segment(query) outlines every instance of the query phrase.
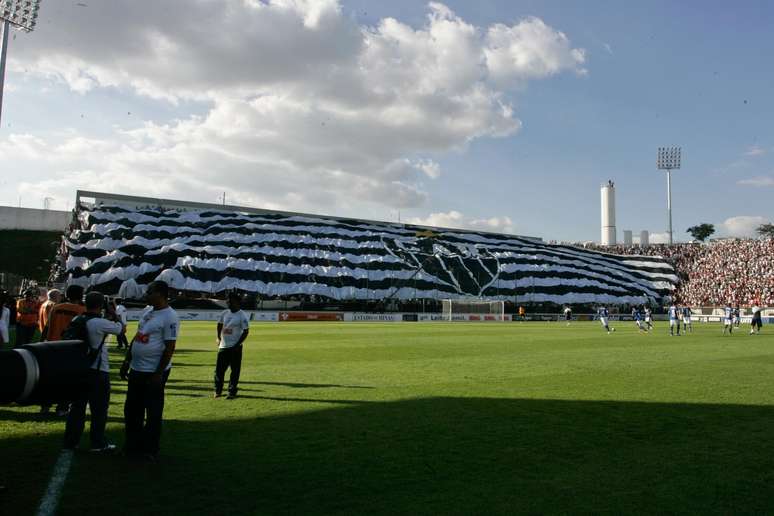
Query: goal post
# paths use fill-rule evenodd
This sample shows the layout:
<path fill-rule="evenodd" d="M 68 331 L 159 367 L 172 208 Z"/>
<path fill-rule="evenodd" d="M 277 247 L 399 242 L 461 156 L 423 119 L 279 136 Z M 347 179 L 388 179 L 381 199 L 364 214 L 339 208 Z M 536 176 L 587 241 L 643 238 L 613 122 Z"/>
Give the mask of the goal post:
<path fill-rule="evenodd" d="M 495 320 L 504 321 L 504 301 L 491 301 L 471 299 L 444 299 L 442 302 L 442 312 L 444 320 L 452 321 L 460 319 L 454 316 L 479 315 L 484 315 L 495 316 Z"/>

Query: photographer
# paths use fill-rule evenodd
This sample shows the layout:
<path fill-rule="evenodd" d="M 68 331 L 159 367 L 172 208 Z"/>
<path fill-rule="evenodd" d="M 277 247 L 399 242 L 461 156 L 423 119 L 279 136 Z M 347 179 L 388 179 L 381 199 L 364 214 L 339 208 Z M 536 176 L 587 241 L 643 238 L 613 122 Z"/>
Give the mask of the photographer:
<path fill-rule="evenodd" d="M 90 408 L 91 416 L 90 431 L 91 451 L 96 452 L 112 451 L 117 447 L 107 441 L 104 434 L 109 404 L 110 392 L 108 349 L 103 345 L 107 334 L 118 335 L 126 330 L 123 324 L 115 319 L 115 314 L 108 310 L 106 314 L 111 320 L 101 317 L 101 312 L 105 304 L 105 297 L 99 292 L 91 292 L 86 295 L 85 302 L 86 313 L 76 317 L 66 331 L 64 335 L 77 337 L 88 342 L 89 346 L 97 351 L 96 357 L 91 365 L 88 390 L 73 402 L 67 420 L 64 442 L 64 448 L 73 449 L 78 447 L 85 424 L 85 414 L 87 402 Z M 78 331 L 86 331 L 81 335 L 77 335 Z"/>
<path fill-rule="evenodd" d="M 147 286 L 146 299 L 149 305 L 143 312 L 139 320 L 137 333 L 132 340 L 120 372 L 121 379 L 129 379 L 124 410 L 126 435 L 125 452 L 130 455 L 142 454 L 148 459 L 155 462 L 159 452 L 164 400 L 164 388 L 171 369 L 171 361 L 178 336 L 179 322 L 177 314 L 168 304 L 168 285 L 163 281 L 154 281 Z"/>

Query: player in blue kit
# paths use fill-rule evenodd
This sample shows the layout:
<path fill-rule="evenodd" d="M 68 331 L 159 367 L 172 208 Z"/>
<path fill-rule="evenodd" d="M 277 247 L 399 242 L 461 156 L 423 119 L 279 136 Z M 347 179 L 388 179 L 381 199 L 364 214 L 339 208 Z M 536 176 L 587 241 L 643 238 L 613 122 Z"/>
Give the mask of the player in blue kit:
<path fill-rule="evenodd" d="M 724 317 L 723 321 L 724 323 L 724 327 L 723 334 L 725 335 L 727 331 L 730 336 L 733 330 L 733 323 L 734 313 L 732 307 L 728 303 L 724 309 Z"/>
<path fill-rule="evenodd" d="M 684 306 L 681 311 L 682 312 L 683 328 L 684 333 L 688 333 L 689 328 L 692 333 L 692 320 L 691 322 L 692 311 L 690 307 Z"/>
<path fill-rule="evenodd" d="M 640 332 L 647 332 L 647 330 L 644 326 L 643 321 L 643 317 L 642 313 L 639 308 L 640 307 L 636 307 L 632 309 L 632 316 L 635 323 L 637 327 Z"/>
<path fill-rule="evenodd" d="M 609 310 L 604 306 L 600 306 L 597 311 L 599 320 L 603 327 L 604 327 L 608 334 L 612 331 L 616 331 L 613 327 L 612 330 L 609 325 Z"/>

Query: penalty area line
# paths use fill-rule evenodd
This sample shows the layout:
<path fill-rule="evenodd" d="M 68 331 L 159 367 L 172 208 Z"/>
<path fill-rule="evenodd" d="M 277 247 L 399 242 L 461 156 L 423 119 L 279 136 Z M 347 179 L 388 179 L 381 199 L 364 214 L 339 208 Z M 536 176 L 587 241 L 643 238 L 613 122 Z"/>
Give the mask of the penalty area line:
<path fill-rule="evenodd" d="M 62 489 L 70 470 L 74 454 L 73 450 L 64 449 L 60 454 L 55 465 L 44 496 L 41 501 L 36 516 L 51 516 L 57 514 L 57 508 L 61 495 Z"/>

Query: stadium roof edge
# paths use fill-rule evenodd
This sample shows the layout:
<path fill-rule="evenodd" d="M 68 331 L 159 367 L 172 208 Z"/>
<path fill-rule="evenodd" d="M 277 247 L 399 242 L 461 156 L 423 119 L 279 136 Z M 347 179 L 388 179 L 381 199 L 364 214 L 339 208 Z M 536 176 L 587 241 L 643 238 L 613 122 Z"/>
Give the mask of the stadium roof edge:
<path fill-rule="evenodd" d="M 408 227 L 424 229 L 450 231 L 479 234 L 506 235 L 524 239 L 542 242 L 543 238 L 521 235 L 514 235 L 489 231 L 470 230 L 458 228 L 449 228 L 437 226 L 431 226 L 364 219 L 331 215 L 315 214 L 277 210 L 272 210 L 242 206 L 177 200 L 171 199 L 135 196 L 83 190 L 76 190 L 76 207 L 80 207 L 82 198 L 94 198 L 96 203 L 115 201 L 119 203 L 136 204 L 168 208 L 208 209 L 215 210 L 238 211 L 248 213 L 261 214 L 278 213 L 283 215 L 292 216 L 327 217 L 341 220 L 362 221 L 370 223 L 385 224 L 404 228 Z"/>

